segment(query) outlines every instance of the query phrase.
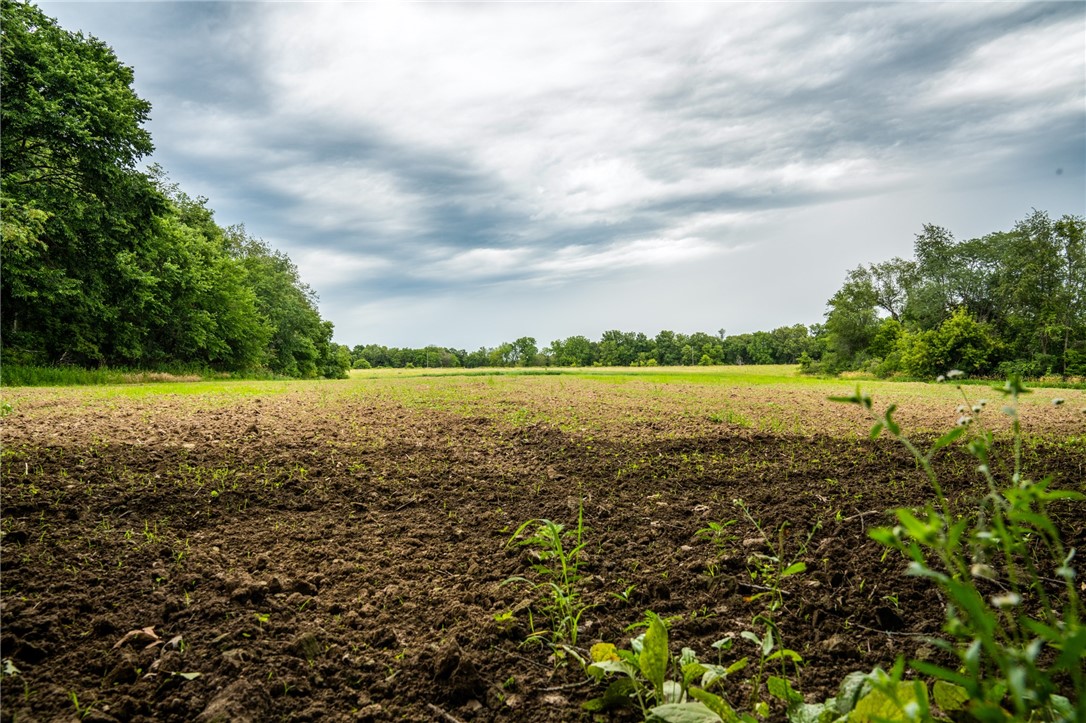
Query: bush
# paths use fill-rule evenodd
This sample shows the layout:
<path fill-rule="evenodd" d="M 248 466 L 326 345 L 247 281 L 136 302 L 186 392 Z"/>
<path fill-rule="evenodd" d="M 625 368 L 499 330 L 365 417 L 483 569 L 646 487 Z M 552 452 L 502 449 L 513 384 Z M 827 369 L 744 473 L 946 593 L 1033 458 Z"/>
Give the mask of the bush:
<path fill-rule="evenodd" d="M 353 369 L 371 369 L 372 365 L 370 363 L 366 358 L 363 357 L 356 360 L 353 364 Z"/>
<path fill-rule="evenodd" d="M 913 333 L 903 332 L 898 339 L 896 351 L 900 354 L 901 370 L 911 376 L 921 378 L 932 378 L 947 369 L 958 369 L 969 374 L 984 374 L 991 371 L 992 363 L 998 352 L 998 343 L 988 326 L 978 322 L 964 309 L 959 309 L 937 329 Z"/>

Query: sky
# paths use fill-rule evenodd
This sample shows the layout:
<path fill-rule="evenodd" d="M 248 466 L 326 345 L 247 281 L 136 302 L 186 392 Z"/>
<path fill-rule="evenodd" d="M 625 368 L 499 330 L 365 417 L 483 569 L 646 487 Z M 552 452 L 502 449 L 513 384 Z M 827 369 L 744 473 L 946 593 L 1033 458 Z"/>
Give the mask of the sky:
<path fill-rule="evenodd" d="M 381 2 L 40 2 L 63 27 L 103 39 L 135 73 L 135 91 L 152 105 L 153 157 L 189 195 L 207 197 L 220 225 L 240 224 L 294 260 L 341 343 L 420 347 L 430 344 L 471 350 L 526 336 L 548 342 L 581 333 L 595 340 L 606 330 L 741 333 L 823 321 L 826 301 L 856 265 L 912 255 L 913 241 L 926 222 L 946 227 L 960 240 L 1010 228 L 1037 208 L 1055 216 L 1086 214 L 1086 4 L 1079 2 L 425 3 Z"/>

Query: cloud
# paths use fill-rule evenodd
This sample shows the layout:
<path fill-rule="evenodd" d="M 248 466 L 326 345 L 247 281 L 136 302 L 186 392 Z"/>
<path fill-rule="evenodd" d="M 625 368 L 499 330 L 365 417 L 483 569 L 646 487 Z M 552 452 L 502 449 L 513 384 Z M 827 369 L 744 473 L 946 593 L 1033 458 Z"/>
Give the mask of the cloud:
<path fill-rule="evenodd" d="M 448 343 L 498 343 L 501 329 L 608 328 L 625 319 L 690 330 L 700 326 L 738 331 L 819 319 L 824 300 L 849 265 L 911 251 L 912 235 L 927 221 L 996 230 L 1035 207 L 1082 214 L 1086 149 L 1086 12 L 1081 3 L 509 3 L 132 3 L 122 13 L 108 3 L 45 3 L 113 46 L 136 69 L 137 87 L 153 104 L 156 157 L 189 193 L 209 196 L 223 223 L 242 222 L 293 256 L 346 342 L 361 333 L 402 343 L 448 334 Z M 503 327 L 493 320 L 506 313 L 518 317 Z"/>

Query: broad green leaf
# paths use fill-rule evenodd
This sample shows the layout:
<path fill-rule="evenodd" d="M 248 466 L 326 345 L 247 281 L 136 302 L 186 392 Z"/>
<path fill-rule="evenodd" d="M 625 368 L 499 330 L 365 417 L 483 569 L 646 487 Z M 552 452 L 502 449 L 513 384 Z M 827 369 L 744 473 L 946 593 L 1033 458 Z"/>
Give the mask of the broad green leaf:
<path fill-rule="evenodd" d="M 1052 709 L 1066 721 L 1070 721 L 1074 720 L 1075 712 L 1074 708 L 1069 699 L 1063 696 L 1054 694 L 1050 696 L 1050 701 Z"/>
<path fill-rule="evenodd" d="M 640 669 L 645 678 L 653 685 L 659 695 L 662 691 L 663 684 L 666 674 L 669 660 L 667 628 L 658 615 L 650 611 L 646 615 L 649 621 L 649 627 L 645 634 L 640 659 Z"/>
<path fill-rule="evenodd" d="M 751 641 L 760 647 L 763 645 L 763 641 L 757 634 L 752 631 L 743 631 L 739 634 L 743 638 Z"/>
<path fill-rule="evenodd" d="M 590 664 L 586 669 L 588 673 L 597 679 L 602 679 L 604 674 L 611 673 L 621 674 L 633 678 L 637 676 L 637 668 L 625 661 L 606 660 Z"/>
<path fill-rule="evenodd" d="M 873 723 L 885 721 L 906 721 L 910 719 L 905 715 L 904 707 L 910 703 L 921 704 L 917 696 L 917 688 L 911 683 L 904 682 L 890 685 L 896 700 L 880 688 L 875 688 L 858 701 L 848 717 L 849 723 Z M 922 689 L 926 698 L 926 689 Z"/>
<path fill-rule="evenodd" d="M 690 663 L 695 663 L 699 662 L 696 652 L 692 649 L 688 647 L 683 647 L 679 657 L 679 666 L 684 667 Z"/>
<path fill-rule="evenodd" d="M 684 699 L 684 686 L 677 681 L 669 680 L 664 680 L 662 688 L 662 703 L 681 703 Z"/>
<path fill-rule="evenodd" d="M 966 689 L 958 685 L 942 680 L 936 680 L 933 686 L 933 697 L 936 704 L 945 714 L 964 710 L 970 696 Z"/>
<path fill-rule="evenodd" d="M 688 685 L 697 678 L 702 677 L 708 672 L 707 666 L 696 661 L 685 664 L 681 667 L 684 683 Z"/>
<path fill-rule="evenodd" d="M 631 678 L 620 678 L 613 681 L 602 696 L 589 700 L 582 705 L 583 709 L 590 712 L 598 712 L 620 707 L 631 705 L 633 701 L 632 697 L 636 692 L 636 684 Z"/>
<path fill-rule="evenodd" d="M 908 509 L 897 509 L 895 513 L 899 521 L 909 535 L 918 541 L 925 544 L 930 544 L 934 539 L 939 530 L 937 525 L 930 520 L 926 522 L 922 521 L 914 516 Z"/>
<path fill-rule="evenodd" d="M 739 719 L 732 707 L 722 698 L 699 688 L 690 688 L 689 694 L 716 714 L 726 723 L 736 723 Z"/>
<path fill-rule="evenodd" d="M 871 675 L 861 672 L 848 673 L 841 683 L 836 698 L 836 707 L 839 715 L 847 715 L 855 706 L 858 700 L 862 698 L 870 689 L 871 683 Z"/>
<path fill-rule="evenodd" d="M 672 703 L 654 707 L 649 712 L 648 721 L 660 721 L 666 723 L 722 723 L 723 719 L 703 704 L 699 702 L 688 702 L 686 703 Z"/>
<path fill-rule="evenodd" d="M 764 658 L 769 655 L 773 649 L 774 645 L 774 640 L 773 629 L 768 629 L 765 636 L 763 639 L 761 651 Z"/>
<path fill-rule="evenodd" d="M 746 668 L 749 662 L 749 658 L 745 656 L 728 666 L 725 670 L 725 674 L 728 675 Z"/>
<path fill-rule="evenodd" d="M 790 683 L 787 679 L 777 676 L 770 676 L 767 681 L 767 688 L 770 694 L 790 704 L 797 702 L 803 702 L 803 696 L 792 688 Z"/>
<path fill-rule="evenodd" d="M 789 706 L 786 714 L 790 723 L 833 723 L 837 718 L 835 706 L 835 700 L 832 698 L 825 702 L 814 704 L 800 703 Z"/>
<path fill-rule="evenodd" d="M 796 651 L 789 649 L 779 649 L 766 658 L 767 662 L 779 659 L 786 658 L 797 663 L 803 663 L 803 658 Z"/>
<path fill-rule="evenodd" d="M 721 652 L 725 652 L 731 649 L 735 639 L 731 636 L 727 636 L 712 643 L 711 647 Z"/>
<path fill-rule="evenodd" d="M 873 528 L 868 532 L 869 537 L 882 545 L 890 547 L 897 547 L 898 539 L 893 528 L 883 527 Z"/>
<path fill-rule="evenodd" d="M 1043 531 L 1048 534 L 1050 538 L 1054 539 L 1060 537 L 1051 520 L 1045 515 L 1025 510 L 1012 510 L 1008 512 L 1008 517 L 1016 522 L 1030 524 L 1035 528 Z"/>

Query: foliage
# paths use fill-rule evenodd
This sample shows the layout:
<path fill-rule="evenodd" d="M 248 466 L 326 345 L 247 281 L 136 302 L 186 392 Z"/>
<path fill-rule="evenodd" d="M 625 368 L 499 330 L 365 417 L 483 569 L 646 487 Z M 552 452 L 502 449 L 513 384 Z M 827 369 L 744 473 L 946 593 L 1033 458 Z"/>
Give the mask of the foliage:
<path fill-rule="evenodd" d="M 528 584 L 533 591 L 544 591 L 547 595 L 540 611 L 550 620 L 550 631 L 533 631 L 533 637 L 549 634 L 552 644 L 557 645 L 566 642 L 576 646 L 581 616 L 591 607 L 584 601 L 578 586 L 582 576 L 579 571 L 580 557 L 586 544 L 583 540 L 583 507 L 579 510 L 577 528 L 568 532 L 563 525 L 544 519 L 529 519 L 515 531 L 508 543 L 530 548 L 537 561 L 531 566 L 543 581 L 533 581 L 520 576 L 507 579 L 503 584 L 518 582 Z M 534 527 L 535 532 L 521 540 L 523 532 Z M 571 538 L 567 547 L 566 538 Z"/>
<path fill-rule="evenodd" d="M 1049 374 L 1080 375 L 1086 367 L 1086 219 L 1069 215 L 1056 220 L 1037 210 L 1009 230 L 958 243 L 947 229 L 925 224 L 914 245 L 915 260 L 896 259 L 851 270 L 841 288 L 828 302 L 824 339 L 826 354 L 817 365 L 813 354 L 804 369 L 813 372 L 872 368 L 880 377 L 900 373 L 913 377 L 928 377 L 951 366 L 973 373 L 988 374 L 1018 371 L 1035 377 Z"/>
<path fill-rule="evenodd" d="M 821 327 L 808 327 L 799 324 L 772 330 L 729 336 L 696 332 L 690 335 L 664 330 L 651 338 L 640 332 L 606 331 L 598 342 L 579 335 L 553 341 L 540 351 L 533 337 L 525 337 L 490 348 L 482 348 L 473 352 L 434 346 L 419 349 L 388 347 L 375 344 L 357 345 L 350 350 L 353 361 L 364 358 L 373 367 L 460 367 L 469 368 L 523 366 L 581 367 L 604 366 L 703 366 L 725 364 L 798 364 L 804 356 L 821 357 Z"/>
<path fill-rule="evenodd" d="M 169 181 L 158 167 L 140 173 L 135 164 L 154 149 L 145 125 L 151 106 L 132 91 L 133 74 L 102 41 L 64 30 L 32 4 L 2 0 L 2 71 L 0 202 L 3 219 L 3 284 L 0 288 L 4 365 L 161 368 L 178 365 L 229 371 L 253 371 L 265 368 L 279 375 L 342 377 L 350 365 L 349 354 L 331 343 L 331 324 L 320 319 L 312 291 L 302 283 L 290 259 L 240 232 L 220 229 L 202 197 L 194 200 Z"/>
<path fill-rule="evenodd" d="M 587 701 L 583 706 L 586 711 L 595 712 L 626 706 L 637 705 L 646 720 L 697 721 L 754 721 L 753 717 L 745 715 L 741 718 L 724 698 L 708 691 L 720 686 L 727 677 L 746 667 L 748 659 L 744 658 L 729 665 L 702 663 L 693 650 L 684 647 L 677 659 L 670 654 L 666 623 L 657 615 L 649 610 L 645 615 L 646 632 L 632 639 L 629 650 L 620 649 L 610 643 L 598 643 L 591 648 L 591 662 L 585 672 L 598 681 L 611 680 L 602 696 Z M 718 650 L 729 647 L 731 642 L 719 641 Z"/>
<path fill-rule="evenodd" d="M 932 580 L 948 600 L 945 629 L 948 639 L 937 643 L 958 658 L 959 669 L 948 669 L 926 661 L 911 660 L 912 668 L 937 680 L 937 693 L 961 689 L 960 706 L 978 721 L 1086 719 L 1086 677 L 1081 664 L 1086 651 L 1086 632 L 1073 563 L 1076 550 L 1066 548 L 1049 510 L 1050 504 L 1085 499 L 1081 493 L 1053 489 L 1051 476 L 1033 482 L 1022 470 L 1022 431 L 1017 409 L 1019 396 L 1027 391 L 1016 377 L 997 389 L 1009 399 L 1003 410 L 1012 420 L 1013 459 L 1006 469 L 994 455 L 996 437 L 982 425 L 985 404 L 966 401 L 958 426 L 935 441 L 925 454 L 906 437 L 893 417 L 894 404 L 881 414 L 874 414 L 871 398 L 857 391 L 854 396 L 838 400 L 859 404 L 874 417 L 872 439 L 885 432 L 906 446 L 924 472 L 934 492 L 936 505 L 919 514 L 907 509 L 897 510 L 898 526 L 873 530 L 873 538 L 907 557 L 911 574 Z M 967 450 L 976 460 L 989 489 L 973 516 L 954 514 L 933 467 L 933 458 L 942 449 L 968 435 Z M 1061 686 L 1073 693 L 1073 702 L 1057 693 Z"/>

